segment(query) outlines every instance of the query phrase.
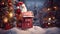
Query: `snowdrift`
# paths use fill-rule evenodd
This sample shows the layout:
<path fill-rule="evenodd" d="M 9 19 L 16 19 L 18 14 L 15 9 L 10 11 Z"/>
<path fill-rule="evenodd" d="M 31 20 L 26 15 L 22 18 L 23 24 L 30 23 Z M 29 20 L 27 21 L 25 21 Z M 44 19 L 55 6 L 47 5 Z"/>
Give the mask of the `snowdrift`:
<path fill-rule="evenodd" d="M 1 30 L 0 28 L 0 34 L 60 34 L 60 28 L 55 27 L 51 28 L 42 28 L 38 26 L 32 26 L 34 27 L 26 30 L 22 30 L 19 28 L 17 28 L 15 27 L 11 29 L 6 31 L 7 30 Z"/>
<path fill-rule="evenodd" d="M 37 26 L 32 26 L 34 27 L 26 30 L 22 30 L 18 28 L 14 28 L 10 30 L 12 31 L 13 30 L 14 31 L 18 34 L 44 34 L 45 32 L 45 30 Z"/>

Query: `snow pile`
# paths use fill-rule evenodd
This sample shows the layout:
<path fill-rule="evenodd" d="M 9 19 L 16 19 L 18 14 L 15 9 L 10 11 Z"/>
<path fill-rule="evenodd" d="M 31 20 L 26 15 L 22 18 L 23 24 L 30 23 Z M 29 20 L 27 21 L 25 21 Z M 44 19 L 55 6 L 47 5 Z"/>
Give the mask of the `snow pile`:
<path fill-rule="evenodd" d="M 30 29 L 27 31 L 32 32 L 29 34 L 44 34 L 45 32 L 46 31 L 42 28 L 38 26 L 32 26 L 34 27 Z"/>
<path fill-rule="evenodd" d="M 22 30 L 20 29 L 15 27 L 11 29 L 6 31 L 5 30 L 1 30 L 0 28 L 0 34 L 60 34 L 60 28 L 55 27 L 49 28 L 42 28 L 38 26 L 32 26 L 34 27 L 26 30 Z"/>
<path fill-rule="evenodd" d="M 27 30 L 23 30 L 16 28 L 11 29 L 13 30 L 18 34 L 44 34 L 45 32 L 45 30 L 37 26 L 32 26 L 34 27 Z"/>
<path fill-rule="evenodd" d="M 46 29 L 46 33 L 44 34 L 60 34 L 60 28 L 54 27 Z"/>

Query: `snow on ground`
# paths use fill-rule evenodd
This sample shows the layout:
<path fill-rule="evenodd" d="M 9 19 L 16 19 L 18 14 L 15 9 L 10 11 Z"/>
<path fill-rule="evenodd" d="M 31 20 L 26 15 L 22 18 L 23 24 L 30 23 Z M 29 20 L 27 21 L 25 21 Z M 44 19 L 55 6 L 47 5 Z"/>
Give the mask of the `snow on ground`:
<path fill-rule="evenodd" d="M 54 27 L 46 29 L 46 33 L 44 34 L 60 34 L 60 28 Z"/>
<path fill-rule="evenodd" d="M 20 29 L 15 27 L 7 31 L 0 30 L 0 34 L 56 34 L 60 34 L 60 28 L 55 27 L 49 28 L 42 28 L 38 26 L 32 26 L 34 27 L 26 30 L 22 30 Z M 3 32 L 4 32 L 5 33 L 3 33 Z"/>
<path fill-rule="evenodd" d="M 17 34 L 41 34 L 45 33 L 44 29 L 41 28 L 37 26 L 32 26 L 34 27 L 26 30 L 21 30 L 17 28 L 10 29 L 12 30 L 10 31 L 14 30 L 13 31 L 17 32 Z"/>

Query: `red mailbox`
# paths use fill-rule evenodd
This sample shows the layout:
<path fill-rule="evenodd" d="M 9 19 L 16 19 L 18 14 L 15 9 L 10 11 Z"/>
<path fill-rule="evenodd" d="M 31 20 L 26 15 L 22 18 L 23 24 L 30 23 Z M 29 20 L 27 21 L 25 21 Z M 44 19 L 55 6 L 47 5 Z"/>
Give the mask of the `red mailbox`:
<path fill-rule="evenodd" d="M 34 17 L 32 12 L 30 11 L 26 12 L 21 13 L 23 14 L 23 20 L 22 25 L 22 29 L 32 28 L 33 26 L 33 22 L 32 24 L 33 20 L 33 16 Z"/>

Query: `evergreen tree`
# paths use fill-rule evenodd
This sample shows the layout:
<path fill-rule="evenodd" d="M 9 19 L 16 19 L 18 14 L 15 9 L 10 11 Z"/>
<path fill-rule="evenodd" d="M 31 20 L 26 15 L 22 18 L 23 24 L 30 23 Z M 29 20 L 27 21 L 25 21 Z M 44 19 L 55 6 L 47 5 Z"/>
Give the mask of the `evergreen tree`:
<path fill-rule="evenodd" d="M 14 26 L 12 26 L 13 22 L 13 20 L 14 14 L 13 16 L 14 12 L 13 7 L 12 0 L 0 0 L 0 28 L 5 29 L 9 29 Z"/>

